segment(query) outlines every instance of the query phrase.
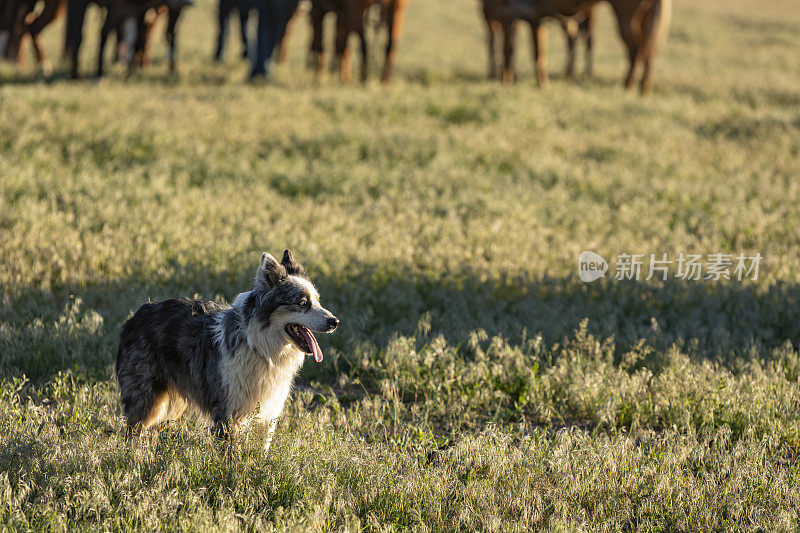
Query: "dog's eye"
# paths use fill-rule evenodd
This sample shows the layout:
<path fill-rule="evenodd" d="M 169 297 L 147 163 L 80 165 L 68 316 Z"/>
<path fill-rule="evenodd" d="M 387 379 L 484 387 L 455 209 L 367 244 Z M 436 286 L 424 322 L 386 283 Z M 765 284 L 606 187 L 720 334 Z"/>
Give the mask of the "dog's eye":
<path fill-rule="evenodd" d="M 308 298 L 304 297 L 299 301 L 299 306 L 308 308 L 309 304 Z"/>

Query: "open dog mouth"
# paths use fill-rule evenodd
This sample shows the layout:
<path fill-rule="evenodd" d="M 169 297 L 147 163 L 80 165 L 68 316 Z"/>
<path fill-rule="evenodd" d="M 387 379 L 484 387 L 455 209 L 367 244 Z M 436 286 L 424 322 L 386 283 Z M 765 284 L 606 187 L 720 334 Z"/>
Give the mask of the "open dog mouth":
<path fill-rule="evenodd" d="M 322 362 L 323 358 L 322 352 L 313 334 L 307 327 L 296 324 L 288 324 L 284 327 L 287 333 L 297 347 L 306 354 L 313 354 L 317 363 Z"/>

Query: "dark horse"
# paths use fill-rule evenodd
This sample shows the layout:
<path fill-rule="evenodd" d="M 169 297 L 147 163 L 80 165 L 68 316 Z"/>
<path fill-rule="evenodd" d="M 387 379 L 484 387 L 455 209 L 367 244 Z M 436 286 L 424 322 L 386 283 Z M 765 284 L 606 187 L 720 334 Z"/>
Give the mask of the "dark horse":
<path fill-rule="evenodd" d="M 334 69 L 338 67 L 342 81 L 349 81 L 351 74 L 350 57 L 347 42 L 352 32 L 358 35 L 361 45 L 361 81 L 366 81 L 368 74 L 368 46 L 365 29 L 365 18 L 368 11 L 372 6 L 378 6 L 381 11 L 381 20 L 388 30 L 382 81 L 387 84 L 391 78 L 396 54 L 396 50 L 402 31 L 409 0 L 312 0 L 311 16 L 313 37 L 311 47 L 311 54 L 318 73 L 321 73 L 325 65 L 323 39 L 324 16 L 328 13 L 335 13 L 337 18 L 335 57 Z"/>
<path fill-rule="evenodd" d="M 670 24 L 672 11 L 672 0 L 608 0 L 616 17 L 620 36 L 628 52 L 629 65 L 624 84 L 627 90 L 633 89 L 637 67 L 642 65 L 640 88 L 642 94 L 648 94 L 652 89 L 652 66 L 656 52 L 667 36 Z M 499 16 L 535 21 L 547 16 L 572 15 L 582 10 L 591 8 L 599 0 L 503 0 L 504 5 L 498 9 Z"/>
<path fill-rule="evenodd" d="M 192 4 L 192 0 L 67 0 L 67 22 L 64 54 L 71 59 L 70 74 L 73 79 L 79 76 L 79 52 L 83 37 L 83 27 L 86 11 L 92 2 L 106 9 L 106 16 L 101 31 L 97 62 L 97 77 L 104 75 L 104 50 L 110 33 L 116 32 L 118 41 L 125 41 L 128 50 L 133 49 L 133 53 L 128 53 L 129 72 L 146 63 L 146 53 L 154 19 L 148 16 L 148 11 L 156 10 L 156 14 L 163 13 L 166 9 L 168 20 L 166 34 L 169 47 L 169 59 L 170 73 L 176 70 L 176 26 L 183 8 Z"/>

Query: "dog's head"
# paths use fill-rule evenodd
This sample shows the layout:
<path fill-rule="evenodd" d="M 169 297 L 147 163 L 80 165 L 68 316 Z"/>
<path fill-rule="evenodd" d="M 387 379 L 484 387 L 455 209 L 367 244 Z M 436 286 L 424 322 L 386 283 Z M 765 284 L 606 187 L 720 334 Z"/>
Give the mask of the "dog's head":
<path fill-rule="evenodd" d="M 288 249 L 284 251 L 282 262 L 278 262 L 271 254 L 265 252 L 262 256 L 255 280 L 251 301 L 253 306 L 252 313 L 263 324 L 268 326 L 306 354 L 313 354 L 317 362 L 322 362 L 323 354 L 312 332 L 332 333 L 340 322 L 333 314 L 321 305 L 319 293 L 308 278 L 302 266 L 294 260 L 291 253 Z"/>

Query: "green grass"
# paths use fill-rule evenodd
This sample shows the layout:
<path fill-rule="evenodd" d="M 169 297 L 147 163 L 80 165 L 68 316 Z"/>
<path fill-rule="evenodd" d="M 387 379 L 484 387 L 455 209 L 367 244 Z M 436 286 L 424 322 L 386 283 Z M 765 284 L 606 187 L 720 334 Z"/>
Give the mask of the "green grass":
<path fill-rule="evenodd" d="M 526 48 L 517 60 L 521 82 L 510 88 L 487 81 L 483 26 L 474 0 L 413 0 L 393 85 L 344 86 L 330 78 L 317 84 L 303 67 L 308 30 L 298 24 L 289 60 L 266 86 L 247 86 L 233 39 L 225 65 L 211 65 L 213 5 L 207 0 L 188 10 L 180 34 L 180 78 L 170 79 L 163 61 L 127 81 L 117 65 L 104 82 L 40 81 L 34 69 L 0 65 L 0 522 L 14 530 L 198 529 L 643 530 L 795 530 L 800 527 L 800 209 L 800 12 L 792 0 L 677 1 L 670 40 L 656 61 L 656 93 L 648 99 L 622 93 L 625 62 L 608 7 L 600 12 L 595 79 L 563 80 L 563 39 L 554 25 L 551 37 L 552 87 L 537 90 Z M 229 300 L 249 285 L 262 250 L 279 253 L 287 246 L 304 263 L 342 325 L 334 335 L 320 338 L 326 361 L 306 363 L 268 456 L 249 432 L 229 444 L 215 442 L 193 417 L 129 444 L 123 438 L 112 367 L 120 323 L 144 301 L 192 294 Z M 765 257 L 758 280 L 722 282 L 579 282 L 575 260 L 586 249 L 612 259 L 621 253 L 760 253 Z M 46 47 L 56 57 L 63 31 L 61 23 L 46 31 Z M 95 31 L 87 33 L 83 65 L 89 73 L 96 44 Z"/>

